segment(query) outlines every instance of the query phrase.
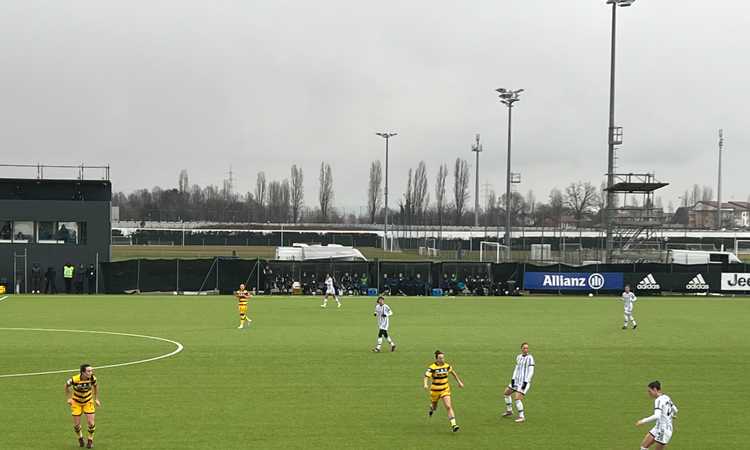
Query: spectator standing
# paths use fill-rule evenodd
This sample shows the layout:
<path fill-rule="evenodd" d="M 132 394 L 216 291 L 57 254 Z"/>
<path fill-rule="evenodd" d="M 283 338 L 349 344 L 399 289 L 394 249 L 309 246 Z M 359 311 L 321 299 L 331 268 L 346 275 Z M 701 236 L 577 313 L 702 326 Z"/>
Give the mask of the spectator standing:
<path fill-rule="evenodd" d="M 75 270 L 75 266 L 69 262 L 63 266 L 63 275 L 65 287 L 65 294 L 72 294 L 72 285 L 74 277 Z"/>
<path fill-rule="evenodd" d="M 88 294 L 92 294 L 96 293 L 96 276 L 97 278 L 96 269 L 94 264 L 90 264 L 88 268 L 86 273 L 88 280 Z"/>
<path fill-rule="evenodd" d="M 39 294 L 40 292 L 42 281 L 42 275 L 41 268 L 38 263 L 32 263 L 31 274 L 31 290 L 32 294 Z"/>
<path fill-rule="evenodd" d="M 52 266 L 49 266 L 45 274 L 45 294 L 57 294 L 56 285 L 56 272 Z"/>
<path fill-rule="evenodd" d="M 74 274 L 75 286 L 75 294 L 84 294 L 84 289 L 85 267 L 83 264 L 80 264 L 76 270 Z"/>

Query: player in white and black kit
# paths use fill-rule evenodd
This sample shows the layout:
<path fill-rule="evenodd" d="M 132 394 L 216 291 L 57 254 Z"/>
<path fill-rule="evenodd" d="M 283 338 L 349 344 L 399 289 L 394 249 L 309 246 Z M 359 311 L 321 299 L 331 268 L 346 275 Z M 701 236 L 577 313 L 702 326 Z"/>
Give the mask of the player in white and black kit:
<path fill-rule="evenodd" d="M 389 318 L 394 314 L 388 304 L 384 304 L 384 296 L 379 296 L 375 308 L 374 314 L 377 318 L 379 329 L 376 348 L 375 346 L 372 350 L 374 352 L 381 352 L 381 349 L 383 338 L 387 340 L 391 347 L 392 352 L 396 350 L 396 345 L 389 335 L 388 331 L 389 329 Z"/>
<path fill-rule="evenodd" d="M 339 309 L 341 307 L 341 303 L 337 295 L 335 290 L 334 281 L 330 274 L 326 274 L 325 285 L 325 292 L 321 306 L 323 308 L 327 308 L 328 297 L 332 295 L 335 300 Z"/>
<path fill-rule="evenodd" d="M 655 421 L 656 423 L 652 429 L 646 434 L 639 449 L 644 450 L 648 449 L 655 443 L 655 449 L 659 450 L 664 449 L 671 439 L 673 432 L 673 421 L 676 417 L 678 409 L 669 396 L 662 393 L 660 381 L 654 381 L 648 384 L 648 393 L 650 397 L 655 398 L 653 415 L 637 421 L 636 426 Z"/>
<path fill-rule="evenodd" d="M 626 285 L 622 294 L 622 299 L 624 307 L 624 323 L 622 328 L 623 330 L 627 329 L 628 322 L 632 322 L 634 331 L 637 327 L 637 323 L 633 315 L 633 306 L 637 299 L 634 293 L 630 291 L 630 286 Z"/>
<path fill-rule="evenodd" d="M 521 346 L 521 352 L 516 359 L 516 364 L 510 384 L 506 388 L 504 392 L 506 411 L 502 417 L 512 417 L 513 413 L 511 394 L 515 393 L 515 403 L 518 413 L 518 417 L 515 422 L 520 423 L 525 421 L 525 416 L 524 407 L 522 401 L 530 389 L 532 378 L 534 374 L 535 362 L 534 358 L 529 352 L 529 344 L 524 342 Z"/>

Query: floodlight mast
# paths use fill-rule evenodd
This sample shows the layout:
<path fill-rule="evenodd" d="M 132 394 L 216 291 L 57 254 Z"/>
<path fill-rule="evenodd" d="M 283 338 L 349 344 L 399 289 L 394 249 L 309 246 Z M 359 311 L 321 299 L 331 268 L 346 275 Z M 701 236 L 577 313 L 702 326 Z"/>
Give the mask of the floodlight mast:
<path fill-rule="evenodd" d="M 479 226 L 479 153 L 483 151 L 482 146 L 480 142 L 480 135 L 476 133 L 476 143 L 472 146 L 471 151 L 476 153 L 476 164 L 475 187 L 475 215 L 474 226 L 477 227 Z"/>
<path fill-rule="evenodd" d="M 384 251 L 387 251 L 388 211 L 388 178 L 389 144 L 389 139 L 397 135 L 397 133 L 389 132 L 378 132 L 375 134 L 385 139 L 385 174 L 384 197 L 384 226 L 383 247 Z"/>
<path fill-rule="evenodd" d="M 511 208 L 511 137 L 512 115 L 512 108 L 514 103 L 520 100 L 519 94 L 525 89 L 511 90 L 503 88 L 499 88 L 495 90 L 498 92 L 501 103 L 508 107 L 508 126 L 507 149 L 506 180 L 506 203 L 505 201 L 506 217 L 504 243 L 507 247 L 507 260 L 510 261 L 511 255 L 511 241 L 512 235 L 510 206 Z"/>
<path fill-rule="evenodd" d="M 607 181 L 607 197 L 605 213 L 606 231 L 605 258 L 605 262 L 611 262 L 613 247 L 613 213 L 615 194 L 612 190 L 614 182 L 614 152 L 616 143 L 615 134 L 616 130 L 615 125 L 615 58 L 616 42 L 615 38 L 616 34 L 616 11 L 618 6 L 623 7 L 631 6 L 636 0 L 607 0 L 606 4 L 612 4 L 611 35 L 610 87 L 609 100 L 608 154 Z"/>

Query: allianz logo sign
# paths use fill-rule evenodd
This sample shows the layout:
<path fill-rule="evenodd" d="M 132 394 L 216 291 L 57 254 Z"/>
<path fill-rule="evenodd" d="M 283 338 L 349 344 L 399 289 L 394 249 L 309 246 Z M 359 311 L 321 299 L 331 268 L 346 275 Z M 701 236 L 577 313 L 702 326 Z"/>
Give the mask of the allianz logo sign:
<path fill-rule="evenodd" d="M 660 290 L 661 288 L 660 284 L 656 280 L 653 275 L 650 273 L 640 281 L 636 286 L 637 290 Z"/>
<path fill-rule="evenodd" d="M 570 287 L 577 287 L 590 288 L 596 290 L 603 288 L 605 284 L 605 279 L 603 275 L 598 273 L 593 273 L 588 276 L 574 276 L 558 274 L 548 274 L 544 276 L 542 286 L 555 288 Z"/>

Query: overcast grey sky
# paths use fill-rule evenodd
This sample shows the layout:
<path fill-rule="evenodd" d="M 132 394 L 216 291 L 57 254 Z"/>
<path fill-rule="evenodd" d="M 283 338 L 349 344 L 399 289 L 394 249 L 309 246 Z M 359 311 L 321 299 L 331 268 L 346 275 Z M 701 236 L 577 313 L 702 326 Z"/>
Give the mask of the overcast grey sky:
<path fill-rule="evenodd" d="M 110 163 L 115 190 L 130 191 L 139 187 L 176 186 L 179 169 L 187 168 L 191 183 L 220 185 L 232 165 L 240 192 L 251 190 L 259 169 L 272 179 L 286 178 L 294 162 L 306 171 L 306 205 L 317 201 L 317 172 L 322 159 L 332 164 L 337 206 L 364 206 L 369 162 L 383 157 L 383 142 L 373 132 L 387 130 L 400 133 L 391 141 L 391 205 L 404 188 L 407 170 L 426 160 L 431 190 L 438 164 L 465 157 L 474 165 L 470 149 L 475 133 L 482 133 L 482 180 L 504 190 L 507 112 L 492 92 L 496 87 L 526 88 L 513 113 L 514 171 L 523 172 L 522 192 L 533 189 L 540 200 L 553 188 L 580 179 L 600 183 L 606 170 L 610 12 L 604 0 L 382 1 L 377 2 L 252 0 L 240 1 L 56 1 L 4 0 L 0 5 L 0 143 L 3 163 Z M 622 171 L 652 171 L 672 185 L 663 191 L 665 205 L 694 183 L 716 185 L 717 128 L 725 129 L 725 198 L 745 200 L 750 192 L 747 124 L 750 64 L 750 3 L 739 0 L 639 0 L 630 8 L 618 8 L 617 124 L 624 127 L 625 139 L 618 162 Z"/>

